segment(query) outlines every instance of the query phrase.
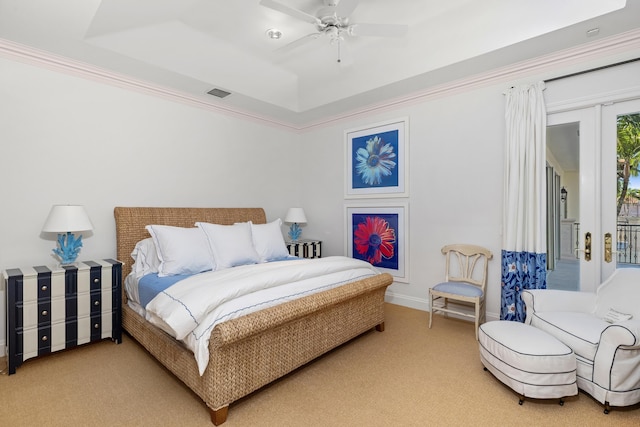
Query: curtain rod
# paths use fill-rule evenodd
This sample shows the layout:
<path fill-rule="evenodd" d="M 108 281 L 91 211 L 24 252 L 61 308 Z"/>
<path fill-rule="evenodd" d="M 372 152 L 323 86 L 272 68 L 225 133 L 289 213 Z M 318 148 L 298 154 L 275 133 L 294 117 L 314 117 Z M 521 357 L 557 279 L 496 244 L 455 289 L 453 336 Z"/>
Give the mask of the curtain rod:
<path fill-rule="evenodd" d="M 640 61 L 640 57 L 638 58 L 632 59 L 620 62 L 599 67 L 569 74 L 562 76 L 551 78 L 543 81 L 546 83 L 567 78 L 576 76 L 593 72 L 622 65 L 633 62 Z"/>

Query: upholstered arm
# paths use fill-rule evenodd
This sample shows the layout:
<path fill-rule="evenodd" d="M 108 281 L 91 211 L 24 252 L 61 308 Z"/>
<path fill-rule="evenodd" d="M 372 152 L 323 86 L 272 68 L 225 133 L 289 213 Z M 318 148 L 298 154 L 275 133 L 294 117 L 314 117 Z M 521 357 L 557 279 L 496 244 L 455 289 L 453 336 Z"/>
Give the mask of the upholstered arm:
<path fill-rule="evenodd" d="M 525 323 L 530 324 L 532 315 L 537 311 L 569 311 L 589 313 L 594 312 L 596 305 L 596 293 L 579 292 L 559 290 L 539 289 L 537 290 L 524 290 L 521 295 L 523 300 L 526 305 L 527 314 Z"/>
<path fill-rule="evenodd" d="M 640 388 L 640 365 L 637 360 L 640 355 L 640 321 L 633 319 L 609 325 L 601 334 L 600 341 L 594 360 L 593 381 L 605 389 L 616 391 L 626 391 Z"/>

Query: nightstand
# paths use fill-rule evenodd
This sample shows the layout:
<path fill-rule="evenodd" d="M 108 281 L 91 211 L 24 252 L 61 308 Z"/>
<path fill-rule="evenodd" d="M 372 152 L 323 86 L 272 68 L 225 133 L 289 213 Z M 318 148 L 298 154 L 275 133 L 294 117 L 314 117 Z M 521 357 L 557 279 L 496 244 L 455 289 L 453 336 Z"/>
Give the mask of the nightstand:
<path fill-rule="evenodd" d="M 286 244 L 290 255 L 306 258 L 321 258 L 321 241 L 317 240 L 307 239 L 301 239 L 295 242 L 287 241 Z"/>
<path fill-rule="evenodd" d="M 7 331 L 8 353 L 7 362 L 9 375 L 14 374 L 18 366 L 28 359 L 110 337 L 116 343 L 121 343 L 121 299 L 122 263 L 112 259 L 104 260 L 78 262 L 70 266 L 40 266 L 8 269 L 3 272 L 7 298 Z"/>

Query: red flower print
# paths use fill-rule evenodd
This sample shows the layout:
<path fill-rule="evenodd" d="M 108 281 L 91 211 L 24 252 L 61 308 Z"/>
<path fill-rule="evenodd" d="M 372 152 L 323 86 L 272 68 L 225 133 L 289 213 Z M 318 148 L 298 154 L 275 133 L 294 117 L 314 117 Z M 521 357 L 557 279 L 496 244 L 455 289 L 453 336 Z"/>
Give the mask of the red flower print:
<path fill-rule="evenodd" d="M 388 222 L 382 218 L 367 216 L 366 221 L 359 224 L 354 232 L 354 243 L 356 250 L 360 255 L 364 256 L 367 261 L 373 265 L 379 264 L 382 260 L 382 257 L 387 258 L 393 257 L 394 253 L 394 244 L 396 240 L 394 229 L 390 228 Z"/>

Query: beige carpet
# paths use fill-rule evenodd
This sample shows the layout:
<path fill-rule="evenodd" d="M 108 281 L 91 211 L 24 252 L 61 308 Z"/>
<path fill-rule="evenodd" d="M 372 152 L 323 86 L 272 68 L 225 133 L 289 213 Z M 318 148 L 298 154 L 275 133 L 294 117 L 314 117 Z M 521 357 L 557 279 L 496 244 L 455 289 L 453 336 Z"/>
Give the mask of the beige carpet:
<path fill-rule="evenodd" d="M 554 400 L 527 400 L 522 406 L 518 405 L 518 396 L 482 369 L 472 323 L 437 317 L 431 330 L 427 327 L 429 313 L 386 304 L 386 332 L 371 331 L 284 378 L 231 405 L 226 426 L 472 426 L 517 425 L 555 426 L 640 426 L 640 410 L 637 405 L 631 409 L 617 409 L 605 416 L 601 405 L 584 393 L 568 399 L 563 407 Z M 12 376 L 0 375 L 0 425 L 23 426 L 212 426 L 207 409 L 197 397 L 158 364 L 130 337 L 126 336 L 121 346 L 105 341 L 26 362 Z"/>

